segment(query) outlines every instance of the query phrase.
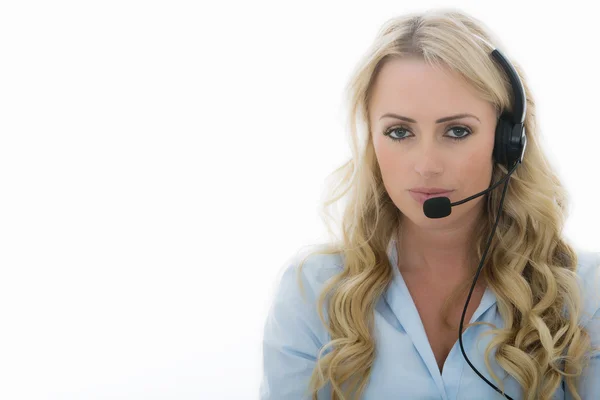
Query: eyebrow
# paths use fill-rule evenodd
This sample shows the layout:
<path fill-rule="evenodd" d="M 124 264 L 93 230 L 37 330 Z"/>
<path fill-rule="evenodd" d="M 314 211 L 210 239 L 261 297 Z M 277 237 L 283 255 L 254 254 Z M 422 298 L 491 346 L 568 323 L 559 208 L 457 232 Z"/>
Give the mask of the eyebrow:
<path fill-rule="evenodd" d="M 438 119 L 438 120 L 434 121 L 439 124 L 445 122 L 461 118 L 468 117 L 474 118 L 481 122 L 476 116 L 471 114 L 465 113 L 462 114 L 459 114 Z M 416 123 L 417 121 L 413 119 L 407 117 L 392 113 L 386 113 L 380 117 L 380 120 L 386 117 L 389 117 L 399 119 L 408 122 L 412 123 Z"/>

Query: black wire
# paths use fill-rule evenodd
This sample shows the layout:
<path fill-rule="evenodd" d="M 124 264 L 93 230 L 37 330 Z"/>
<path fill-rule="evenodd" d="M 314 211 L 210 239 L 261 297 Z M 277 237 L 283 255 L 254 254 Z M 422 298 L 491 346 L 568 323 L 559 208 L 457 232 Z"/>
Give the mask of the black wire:
<path fill-rule="evenodd" d="M 485 252 L 484 252 L 466 302 L 462 315 L 459 328 L 459 342 L 462 354 L 466 361 L 476 374 L 499 393 L 511 400 L 515 400 L 503 392 L 481 374 L 470 361 L 467 356 L 463 346 L 462 337 L 463 325 L 468 305 L 470 300 L 476 283 L 482 268 L 484 261 L 486 257 L 494 234 L 499 221 L 503 203 L 508 186 L 509 181 L 508 179 L 518 166 L 519 162 L 516 162 L 514 166 L 504 179 L 496 183 L 492 188 L 496 186 L 505 179 L 506 181 L 502 194 L 502 195 L 494 226 L 488 240 Z"/>

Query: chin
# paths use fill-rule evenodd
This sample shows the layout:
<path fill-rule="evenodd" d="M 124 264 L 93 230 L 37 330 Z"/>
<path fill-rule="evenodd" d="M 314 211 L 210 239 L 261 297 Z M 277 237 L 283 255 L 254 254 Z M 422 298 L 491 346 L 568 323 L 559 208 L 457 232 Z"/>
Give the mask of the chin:
<path fill-rule="evenodd" d="M 416 203 L 417 204 L 407 205 L 399 209 L 402 215 L 402 218 L 409 220 L 413 224 L 422 227 L 427 227 L 438 226 L 442 225 L 447 222 L 452 220 L 456 217 L 457 211 L 453 209 L 451 214 L 445 217 L 441 218 L 431 218 L 427 217 L 423 211 L 423 205 Z"/>

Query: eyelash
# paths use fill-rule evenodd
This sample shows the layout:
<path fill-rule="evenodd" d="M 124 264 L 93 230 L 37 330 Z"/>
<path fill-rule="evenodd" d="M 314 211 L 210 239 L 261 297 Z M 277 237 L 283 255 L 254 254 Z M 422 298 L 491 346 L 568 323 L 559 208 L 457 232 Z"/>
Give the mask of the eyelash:
<path fill-rule="evenodd" d="M 472 135 L 472 131 L 468 127 L 459 125 L 450 126 L 447 130 L 459 128 L 469 133 L 461 137 L 447 137 L 455 141 L 460 141 L 465 139 Z M 411 131 L 405 126 L 401 125 L 399 126 L 395 126 L 388 129 L 383 133 L 391 139 L 399 142 L 409 137 L 407 136 L 400 138 L 395 138 L 389 135 L 390 133 L 398 129 L 406 130 L 407 131 Z"/>

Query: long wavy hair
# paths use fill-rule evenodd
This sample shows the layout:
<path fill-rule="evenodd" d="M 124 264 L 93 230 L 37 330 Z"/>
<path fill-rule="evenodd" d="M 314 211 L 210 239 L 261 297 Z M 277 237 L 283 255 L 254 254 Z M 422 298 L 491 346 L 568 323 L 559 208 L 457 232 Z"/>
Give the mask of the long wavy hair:
<path fill-rule="evenodd" d="M 373 84 L 381 67 L 388 60 L 417 55 L 430 65 L 446 67 L 458 72 L 481 96 L 495 106 L 498 116 L 505 110 L 512 110 L 512 89 L 505 73 L 490 56 L 489 43 L 499 44 L 483 23 L 462 11 L 454 9 L 438 9 L 395 17 L 384 23 L 370 48 L 354 70 L 346 89 L 347 108 L 352 157 L 333 172 L 334 182 L 326 186 L 326 195 L 320 211 L 332 239 L 320 245 L 301 260 L 297 273 L 311 254 L 341 254 L 344 261 L 343 270 L 327 282 L 318 298 L 317 311 L 332 340 L 321 348 L 308 390 L 316 400 L 318 391 L 329 383 L 332 390 L 332 400 L 360 397 L 367 385 L 375 357 L 375 345 L 373 337 L 374 307 L 392 280 L 392 267 L 387 255 L 387 247 L 401 223 L 401 213 L 386 192 L 375 155 L 368 116 Z M 528 142 L 523 162 L 516 170 L 509 181 L 502 212 L 480 277 L 496 295 L 498 309 L 505 322 L 505 328 L 484 332 L 495 335 L 485 352 L 486 367 L 501 389 L 503 384 L 494 373 L 488 361 L 489 352 L 496 346 L 495 361 L 525 389 L 525 399 L 549 399 L 564 378 L 573 398 L 580 399 L 576 391 L 577 380 L 590 358 L 591 341 L 588 333 L 578 323 L 582 310 L 582 300 L 576 272 L 578 259 L 576 251 L 561 235 L 568 208 L 566 191 L 541 148 L 536 119 L 536 106 L 520 66 L 512 61 L 523 82 L 527 99 L 526 129 Z M 501 192 L 497 190 L 486 195 L 487 203 L 473 249 L 480 259 L 496 218 Z M 335 221 L 328 209 L 344 199 L 338 238 L 327 221 Z M 469 288 L 476 271 L 474 266 L 472 276 L 447 300 L 444 313 L 453 299 Z M 508 172 L 504 166 L 494 164 L 491 182 L 495 182 Z M 325 303 L 328 320 L 322 314 Z"/>

